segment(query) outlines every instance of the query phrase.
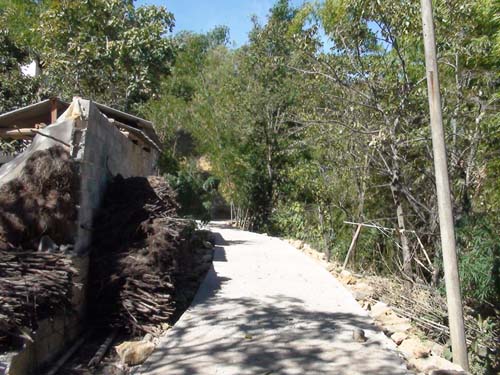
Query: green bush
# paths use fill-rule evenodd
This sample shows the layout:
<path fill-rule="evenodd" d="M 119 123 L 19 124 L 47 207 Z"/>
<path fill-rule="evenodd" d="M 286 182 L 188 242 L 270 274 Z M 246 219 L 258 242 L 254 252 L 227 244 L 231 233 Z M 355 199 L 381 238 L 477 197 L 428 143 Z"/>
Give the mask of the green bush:
<path fill-rule="evenodd" d="M 463 218 L 457 224 L 457 240 L 459 260 L 459 269 L 463 294 L 464 298 L 478 307 L 488 302 L 494 305 L 499 305 L 498 296 L 500 292 L 500 278 L 499 274 L 500 258 L 500 246 L 497 233 L 491 222 L 493 222 L 484 215 L 480 215 Z"/>
<path fill-rule="evenodd" d="M 211 214 L 212 202 L 217 191 L 219 183 L 217 179 L 206 173 L 197 171 L 194 166 L 181 166 L 176 174 L 168 174 L 165 176 L 169 183 L 176 192 L 178 201 L 180 205 L 180 215 L 191 218 L 200 220 L 203 222 L 207 222 L 211 220 Z"/>

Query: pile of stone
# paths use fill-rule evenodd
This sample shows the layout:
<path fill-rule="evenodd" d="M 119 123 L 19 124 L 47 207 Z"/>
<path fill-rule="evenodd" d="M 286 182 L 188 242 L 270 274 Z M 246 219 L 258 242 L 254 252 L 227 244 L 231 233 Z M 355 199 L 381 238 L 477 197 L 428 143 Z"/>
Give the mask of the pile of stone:
<path fill-rule="evenodd" d="M 394 312 L 394 310 L 383 302 L 377 302 L 370 306 L 370 314 L 382 330 L 398 345 L 398 349 L 405 357 L 408 361 L 409 365 L 419 373 L 428 374 L 436 370 L 464 371 L 461 367 L 443 358 L 444 350 L 444 346 L 422 337 L 410 324 L 409 319 L 400 316 Z"/>
<path fill-rule="evenodd" d="M 466 374 L 460 366 L 456 365 L 444 358 L 445 346 L 425 338 L 425 332 L 420 327 L 437 330 L 441 329 L 441 335 L 446 335 L 445 327 L 431 321 L 422 320 L 421 316 L 416 318 L 420 321 L 410 319 L 401 313 L 402 309 L 391 307 L 380 301 L 381 293 L 386 297 L 390 294 L 394 294 L 394 298 L 401 298 L 402 292 L 398 288 L 398 293 L 389 293 L 388 279 L 378 278 L 365 278 L 361 275 L 355 274 L 346 270 L 340 265 L 334 262 L 327 262 L 324 254 L 316 250 L 302 240 L 286 240 L 293 246 L 318 261 L 343 284 L 349 290 L 364 309 L 368 311 L 377 326 L 389 337 L 395 342 L 400 353 L 406 358 L 409 367 L 419 374 L 438 374 L 440 370 L 450 374 Z M 432 299 L 432 304 L 439 304 L 434 314 L 442 314 L 442 299 Z M 416 312 L 421 311 L 415 306 Z M 420 309 L 426 308 L 420 305 Z"/>

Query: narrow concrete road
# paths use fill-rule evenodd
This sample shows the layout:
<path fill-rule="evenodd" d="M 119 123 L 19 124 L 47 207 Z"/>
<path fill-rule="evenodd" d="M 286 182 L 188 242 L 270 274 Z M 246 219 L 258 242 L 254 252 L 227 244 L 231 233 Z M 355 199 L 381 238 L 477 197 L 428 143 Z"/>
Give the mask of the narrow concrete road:
<path fill-rule="evenodd" d="M 191 306 L 164 338 L 153 354 L 138 370 L 137 374 L 185 375 L 202 374 L 212 375 L 273 374 L 380 374 L 387 375 L 408 373 L 404 364 L 393 350 L 395 345 L 373 326 L 371 320 L 357 303 L 349 292 L 320 265 L 285 242 L 275 238 L 229 228 L 220 223 L 213 223 L 211 227 L 218 239 L 215 249 L 213 267 L 208 273 Z M 364 329 L 368 340 L 364 343 L 353 340 L 354 328 Z"/>

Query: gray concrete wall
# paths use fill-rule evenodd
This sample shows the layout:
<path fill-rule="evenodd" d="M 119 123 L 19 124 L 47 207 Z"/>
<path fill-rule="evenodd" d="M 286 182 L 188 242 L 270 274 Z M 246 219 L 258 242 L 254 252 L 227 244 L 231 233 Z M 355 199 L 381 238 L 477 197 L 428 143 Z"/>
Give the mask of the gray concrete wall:
<path fill-rule="evenodd" d="M 76 247 L 78 253 L 85 252 L 90 242 L 91 236 L 92 220 L 101 202 L 107 183 L 114 176 L 120 173 L 123 177 L 156 175 L 156 166 L 159 154 L 156 149 L 150 148 L 149 152 L 145 151 L 141 145 L 136 145 L 124 135 L 112 124 L 108 120 L 90 100 L 80 100 L 82 112 L 82 121 L 77 121 L 75 128 L 75 141 L 79 140 L 79 146 L 74 145 L 77 160 L 81 161 L 81 203 L 79 213 L 79 226 L 78 241 Z"/>

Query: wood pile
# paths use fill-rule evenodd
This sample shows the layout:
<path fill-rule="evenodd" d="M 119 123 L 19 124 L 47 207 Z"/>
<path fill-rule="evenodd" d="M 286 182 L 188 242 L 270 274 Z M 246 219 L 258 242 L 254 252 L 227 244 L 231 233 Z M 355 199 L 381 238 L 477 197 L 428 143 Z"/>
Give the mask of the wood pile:
<path fill-rule="evenodd" d="M 136 177 L 125 179 L 118 175 L 107 189 L 103 204 L 94 226 L 94 238 L 90 262 L 91 282 L 90 291 L 92 317 L 95 324 L 124 328 L 134 334 L 150 333 L 158 334 L 162 324 L 169 322 L 175 310 L 174 292 L 176 283 L 175 276 L 178 265 L 179 253 L 185 250 L 188 244 L 188 239 L 193 228 L 191 223 L 177 217 L 177 205 L 174 192 L 165 180 L 159 177 L 140 178 Z"/>
<path fill-rule="evenodd" d="M 53 315 L 55 311 L 64 307 L 70 308 L 71 295 L 73 283 L 72 279 L 76 272 L 69 257 L 62 254 L 27 251 L 0 251 L 0 342 L 5 345 L 14 336 L 19 335 L 21 327 L 26 327 L 32 330 L 36 329 L 37 321 Z"/>
<path fill-rule="evenodd" d="M 66 245 L 72 241 L 77 213 L 76 205 L 78 196 L 78 176 L 76 172 L 76 166 L 65 149 L 58 145 L 45 150 L 34 152 L 28 159 L 18 177 L 0 186 L 0 348 L 7 349 L 22 343 L 21 338 L 29 340 L 31 332 L 37 329 L 37 322 L 41 319 L 55 315 L 55 310 L 70 306 L 75 271 L 69 255 L 51 252 L 35 251 L 45 239 L 54 245 L 52 250 L 59 249 L 59 245 Z"/>

